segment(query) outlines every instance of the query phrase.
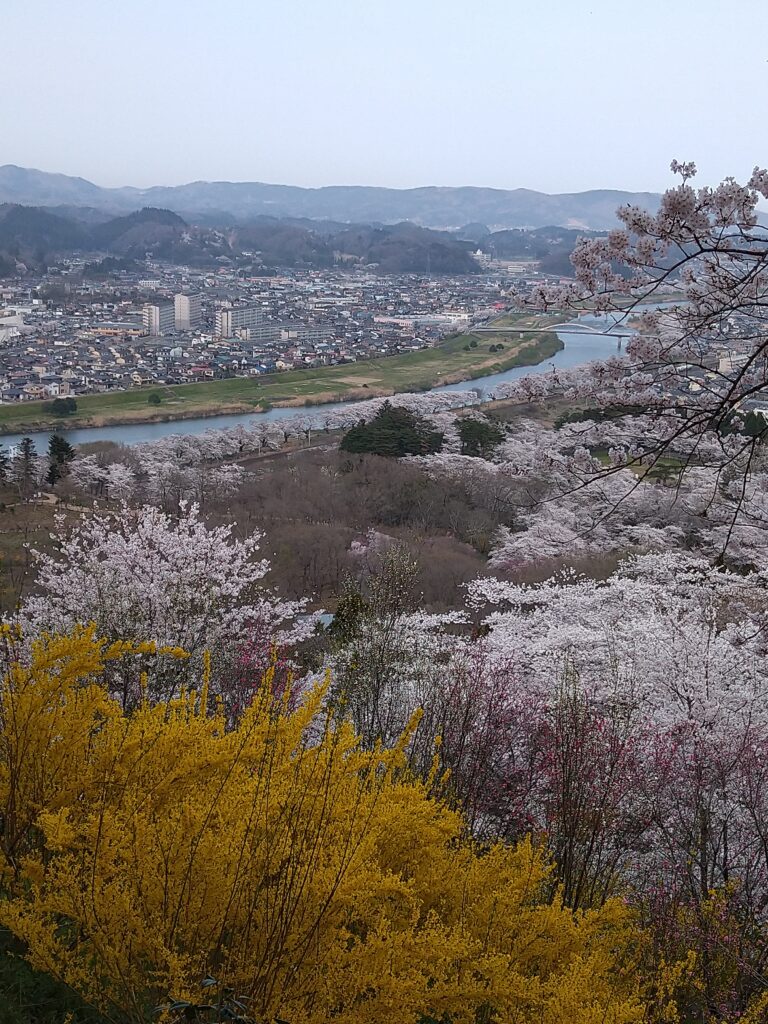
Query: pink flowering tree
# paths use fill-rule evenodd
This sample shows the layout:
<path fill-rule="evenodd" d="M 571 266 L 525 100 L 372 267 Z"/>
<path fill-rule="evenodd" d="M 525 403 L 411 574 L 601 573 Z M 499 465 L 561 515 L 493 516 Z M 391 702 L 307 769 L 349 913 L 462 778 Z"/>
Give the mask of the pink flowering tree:
<path fill-rule="evenodd" d="M 696 949 L 701 1020 L 736 1020 L 768 962 L 768 861 L 766 837 L 765 757 L 768 752 L 767 587 L 764 573 L 732 574 L 690 555 L 665 553 L 628 559 L 607 581 L 599 582 L 568 573 L 536 586 L 518 586 L 492 579 L 477 580 L 469 594 L 484 636 L 488 665 L 503 664 L 509 681 L 504 700 L 512 700 L 512 719 L 529 722 L 534 734 L 517 736 L 508 757 L 514 765 L 528 748 L 536 749 L 532 777 L 521 791 L 518 776 L 499 774 L 495 799 L 487 793 L 490 826 L 512 835 L 522 791 L 530 828 L 546 839 L 554 854 L 567 900 L 586 906 L 616 890 L 636 900 L 666 957 Z"/>
<path fill-rule="evenodd" d="M 149 506 L 85 516 L 70 530 L 60 521 L 57 552 L 33 554 L 37 566 L 36 593 L 21 606 L 20 623 L 29 636 L 45 631 L 68 632 L 78 623 L 95 623 L 98 634 L 110 640 L 148 640 L 162 646 L 183 648 L 191 656 L 185 672 L 181 663 L 168 659 L 165 672 L 153 673 L 159 688 L 152 696 L 160 698 L 171 696 L 183 676 L 198 683 L 204 651 L 211 654 L 214 686 L 223 693 L 232 663 L 238 659 L 240 648 L 293 644 L 312 628 L 311 623 L 297 624 L 303 604 L 279 600 L 263 582 L 270 564 L 257 556 L 261 536 L 257 533 L 239 541 L 227 525 L 208 529 L 195 505 L 183 505 L 175 517 Z M 124 701 L 136 699 L 136 672 L 128 670 L 118 682 Z"/>
<path fill-rule="evenodd" d="M 553 396 L 584 402 L 601 411 L 612 409 L 612 466 L 599 471 L 604 474 L 623 464 L 654 463 L 669 455 L 683 465 L 710 466 L 720 473 L 734 472 L 747 480 L 767 428 L 762 407 L 768 408 L 768 232 L 759 219 L 758 201 L 768 197 L 768 172 L 757 168 L 745 185 L 728 178 L 716 188 L 693 188 L 694 164 L 673 162 L 672 171 L 681 176 L 681 183 L 665 192 L 655 214 L 630 205 L 617 211 L 621 226 L 602 238 L 580 239 L 572 255 L 576 280 L 567 287 L 537 287 L 521 300 L 538 308 L 567 307 L 579 312 L 590 309 L 614 322 L 627 320 L 638 329 L 627 345 L 625 356 L 574 370 L 529 377 L 497 389 L 498 397 L 519 397 L 521 401 L 547 400 Z M 620 412 L 641 413 L 642 431 L 625 429 Z M 734 493 L 734 515 L 738 515 L 739 497 Z"/>

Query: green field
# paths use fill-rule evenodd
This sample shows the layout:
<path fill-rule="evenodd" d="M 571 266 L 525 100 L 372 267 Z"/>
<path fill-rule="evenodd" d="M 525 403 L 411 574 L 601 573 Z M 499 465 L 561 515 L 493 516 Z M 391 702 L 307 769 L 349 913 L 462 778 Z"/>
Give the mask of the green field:
<path fill-rule="evenodd" d="M 233 378 L 171 387 L 153 386 L 77 397 L 77 411 L 74 415 L 57 417 L 45 411 L 41 401 L 0 405 L 0 433 L 179 419 L 210 415 L 264 410 L 275 405 L 312 405 L 339 400 L 372 397 L 402 392 L 424 390 L 443 383 L 453 383 L 502 371 L 518 365 L 533 365 L 553 355 L 563 346 L 554 334 L 531 333 L 518 337 L 483 335 L 459 335 L 447 339 L 436 348 L 346 365 L 289 371 L 253 378 Z M 148 396 L 154 393 L 162 397 L 161 405 L 148 405 Z M 490 346 L 503 344 L 503 351 L 491 353 Z M 464 349 L 476 340 L 476 348 Z"/>
<path fill-rule="evenodd" d="M 560 323 L 564 323 L 573 318 L 574 313 L 564 312 L 543 313 L 529 312 L 517 312 L 505 313 L 489 322 L 488 327 L 501 332 L 516 332 L 528 330 L 534 328 L 540 329 L 554 326 Z"/>

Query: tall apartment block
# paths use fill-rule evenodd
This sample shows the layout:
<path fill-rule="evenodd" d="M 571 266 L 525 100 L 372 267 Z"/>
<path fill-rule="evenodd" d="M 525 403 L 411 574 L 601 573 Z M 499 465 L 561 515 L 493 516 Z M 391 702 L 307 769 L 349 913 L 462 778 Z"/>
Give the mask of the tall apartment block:
<path fill-rule="evenodd" d="M 236 330 L 256 328 L 261 324 L 263 313 L 258 305 L 244 305 L 221 308 L 217 311 L 215 317 L 215 335 L 222 338 L 234 337 Z"/>
<path fill-rule="evenodd" d="M 175 326 L 177 330 L 197 330 L 201 325 L 202 320 L 201 307 L 201 296 L 197 294 L 187 294 L 179 293 L 174 296 Z"/>
<path fill-rule="evenodd" d="M 143 310 L 143 320 L 145 333 L 152 336 L 159 336 L 173 331 L 175 326 L 175 319 L 174 304 L 169 302 L 161 303 L 145 304 Z"/>

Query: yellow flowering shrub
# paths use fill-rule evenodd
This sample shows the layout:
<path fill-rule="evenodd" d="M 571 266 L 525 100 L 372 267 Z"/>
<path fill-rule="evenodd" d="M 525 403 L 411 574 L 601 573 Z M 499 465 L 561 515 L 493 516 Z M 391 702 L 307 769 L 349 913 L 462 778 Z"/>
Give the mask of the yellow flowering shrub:
<path fill-rule="evenodd" d="M 0 688 L 0 797 L 3 895 L 0 922 L 26 942 L 32 964 L 64 982 L 117 1021 L 146 1022 L 169 997 L 199 1001 L 201 980 L 209 974 L 245 999 L 254 1020 L 310 1024 L 402 1024 L 416 1021 L 623 1024 L 645 1020 L 637 968 L 638 933 L 629 912 L 618 903 L 577 915 L 546 899 L 548 864 L 532 845 L 477 847 L 466 838 L 461 819 L 408 775 L 402 748 L 362 751 L 351 728 L 324 718 L 320 689 L 295 712 L 276 711 L 267 687 L 233 728 L 206 710 L 206 694 L 186 693 L 173 702 L 124 712 L 99 683 L 105 660 L 148 652 L 127 645 L 109 646 L 83 631 L 38 642 L 29 665 L 11 664 Z"/>

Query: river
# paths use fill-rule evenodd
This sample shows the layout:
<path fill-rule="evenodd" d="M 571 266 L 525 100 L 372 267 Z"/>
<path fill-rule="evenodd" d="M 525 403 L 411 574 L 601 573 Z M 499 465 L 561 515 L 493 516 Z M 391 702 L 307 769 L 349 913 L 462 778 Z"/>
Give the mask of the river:
<path fill-rule="evenodd" d="M 174 434 L 197 434 L 214 429 L 228 429 L 251 421 L 280 420 L 301 414 L 321 416 L 330 411 L 355 405 L 350 401 L 303 408 L 275 408 L 265 412 L 214 416 L 164 422 L 57 430 L 74 445 L 97 441 L 112 441 L 129 445 L 152 440 Z M 578 331 L 557 331 L 557 335 L 564 344 L 564 348 L 548 359 L 534 366 L 515 367 L 503 372 L 432 389 L 437 392 L 466 390 L 480 388 L 485 398 L 490 397 L 496 386 L 528 375 L 546 372 L 554 368 L 570 368 L 617 354 L 619 341 L 616 336 L 589 334 Z M 47 448 L 50 431 L 23 434 L 8 434 L 0 436 L 0 444 L 13 449 L 23 437 L 31 437 L 38 451 L 43 453 Z M 599 330 L 605 329 L 607 321 L 583 316 L 580 321 Z M 620 332 L 626 332 L 627 328 L 621 327 Z"/>

